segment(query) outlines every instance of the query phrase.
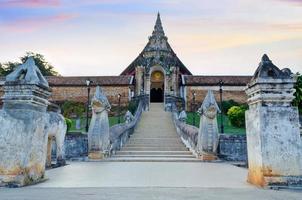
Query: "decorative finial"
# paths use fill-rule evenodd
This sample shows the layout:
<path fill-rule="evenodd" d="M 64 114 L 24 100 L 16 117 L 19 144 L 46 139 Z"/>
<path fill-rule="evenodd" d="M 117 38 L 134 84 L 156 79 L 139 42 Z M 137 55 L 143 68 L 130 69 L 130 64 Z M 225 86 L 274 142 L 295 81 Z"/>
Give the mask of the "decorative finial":
<path fill-rule="evenodd" d="M 262 57 L 262 62 L 271 62 L 271 61 L 267 55 L 268 54 L 264 54 Z"/>
<path fill-rule="evenodd" d="M 160 36 L 164 36 L 165 35 L 164 32 L 162 25 L 161 18 L 160 19 L 160 14 L 158 11 L 156 22 L 154 27 L 154 31 L 153 31 L 152 35 Z"/>

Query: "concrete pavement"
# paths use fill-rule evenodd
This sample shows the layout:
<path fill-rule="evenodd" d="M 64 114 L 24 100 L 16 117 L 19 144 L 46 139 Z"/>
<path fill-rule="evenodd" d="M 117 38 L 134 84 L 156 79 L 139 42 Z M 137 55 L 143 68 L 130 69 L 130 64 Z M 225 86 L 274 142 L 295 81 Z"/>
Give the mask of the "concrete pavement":
<path fill-rule="evenodd" d="M 263 200 L 300 200 L 302 196 L 302 192 L 290 191 L 283 191 L 263 190 L 255 188 L 236 189 L 224 188 L 32 188 L 10 189 L 0 189 L 0 199 L 3 200 L 219 200 L 256 200 L 254 199 Z"/>
<path fill-rule="evenodd" d="M 198 187 L 217 188 L 221 187 L 232 188 L 251 188 L 253 187 L 246 182 L 247 173 L 246 169 L 223 163 L 214 163 L 170 162 L 73 162 L 67 166 L 54 169 L 48 170 L 46 174 L 49 179 L 45 182 L 31 187 L 64 187 L 62 188 L 75 187 Z"/>

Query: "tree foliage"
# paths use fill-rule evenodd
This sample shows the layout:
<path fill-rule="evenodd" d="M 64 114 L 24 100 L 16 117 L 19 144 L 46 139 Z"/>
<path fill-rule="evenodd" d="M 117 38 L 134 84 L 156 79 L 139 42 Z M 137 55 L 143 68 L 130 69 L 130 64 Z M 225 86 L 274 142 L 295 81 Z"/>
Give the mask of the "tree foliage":
<path fill-rule="evenodd" d="M 241 105 L 237 102 L 231 99 L 231 100 L 222 101 L 222 107 L 223 113 L 227 113 L 230 108 L 234 106 L 238 106 Z"/>
<path fill-rule="evenodd" d="M 68 118 L 65 118 L 65 122 L 67 126 L 67 133 L 71 128 L 72 124 L 72 120 Z"/>
<path fill-rule="evenodd" d="M 12 72 L 17 66 L 25 62 L 28 58 L 29 57 L 33 57 L 36 65 L 44 76 L 58 76 L 59 74 L 50 63 L 48 63 L 43 55 L 41 54 L 30 52 L 26 52 L 26 55 L 25 55 L 20 58 L 21 62 L 9 62 L 0 64 L 0 74 L 1 76 L 5 76 Z"/>
<path fill-rule="evenodd" d="M 302 115 L 302 75 L 299 75 L 298 73 L 297 81 L 294 87 L 296 91 L 295 92 L 294 94 L 295 98 L 293 102 L 293 105 L 298 107 L 300 115 L 301 113 Z"/>
<path fill-rule="evenodd" d="M 85 111 L 85 105 L 83 103 L 79 102 L 69 101 L 65 101 L 63 105 L 62 106 L 63 113 L 64 117 L 68 118 L 72 118 L 72 115 L 76 115 L 76 117 L 82 117 L 82 116 Z"/>
<path fill-rule="evenodd" d="M 245 111 L 247 110 L 246 106 L 233 106 L 228 110 L 227 115 L 232 125 L 236 127 L 240 127 L 240 128 L 245 126 Z"/>

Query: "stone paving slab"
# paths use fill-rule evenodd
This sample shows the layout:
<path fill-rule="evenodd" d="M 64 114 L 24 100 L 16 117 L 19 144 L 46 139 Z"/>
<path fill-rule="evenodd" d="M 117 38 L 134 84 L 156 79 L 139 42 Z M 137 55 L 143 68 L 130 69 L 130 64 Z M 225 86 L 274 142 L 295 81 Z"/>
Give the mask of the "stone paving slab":
<path fill-rule="evenodd" d="M 46 187 L 60 187 L 64 188 L 73 187 L 193 187 L 216 188 L 222 187 L 229 188 L 254 188 L 246 182 L 247 173 L 246 169 L 223 163 L 217 163 L 165 162 L 73 162 L 67 166 L 49 170 L 47 170 L 46 175 L 50 179 L 45 182 L 31 187 L 37 187 L 41 188 Z"/>
<path fill-rule="evenodd" d="M 0 199 L 3 200 L 77 200 L 256 200 L 301 200 L 302 192 L 292 191 L 283 191 L 265 190 L 254 188 L 245 189 L 215 188 L 32 188 L 10 189 L 0 189 Z"/>

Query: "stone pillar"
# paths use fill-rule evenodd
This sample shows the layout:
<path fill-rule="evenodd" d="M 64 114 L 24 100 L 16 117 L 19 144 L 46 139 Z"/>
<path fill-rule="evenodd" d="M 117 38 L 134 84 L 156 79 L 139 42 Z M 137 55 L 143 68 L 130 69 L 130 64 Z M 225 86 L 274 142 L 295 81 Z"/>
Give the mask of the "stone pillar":
<path fill-rule="evenodd" d="M 143 82 L 144 76 L 143 78 L 144 74 L 144 67 L 140 66 L 137 66 L 135 70 L 136 70 L 135 76 L 136 82 L 136 95 L 140 95 L 142 90 L 143 88 L 144 90 L 144 84 L 143 86 L 144 82 L 143 84 L 144 80 Z"/>
<path fill-rule="evenodd" d="M 49 103 L 48 98 L 50 94 L 50 90 L 47 82 L 35 64 L 34 60 L 31 56 L 25 63 L 17 67 L 15 71 L 8 75 L 4 85 L 3 108 L 0 113 L 0 186 L 23 186 L 36 183 L 44 179 L 45 166 L 46 162 L 47 146 L 48 116 L 46 110 Z"/>
<path fill-rule="evenodd" d="M 200 120 L 200 124 L 198 136 L 197 147 L 197 152 L 200 159 L 209 161 L 217 159 L 217 150 L 219 139 L 218 135 L 217 112 L 220 112 L 219 108 L 216 102 L 213 92 L 209 90 L 201 106 L 197 112 L 201 115 Z"/>
<path fill-rule="evenodd" d="M 175 67 L 171 67 L 172 71 L 171 69 L 172 73 L 172 80 L 171 82 L 173 91 L 172 94 L 173 95 L 177 96 L 179 94 L 179 90 L 178 83 L 179 85 L 178 78 L 179 72 L 179 68 Z"/>
<path fill-rule="evenodd" d="M 93 113 L 88 132 L 88 149 L 89 153 L 88 155 L 89 159 L 103 159 L 106 154 L 108 153 L 109 147 L 109 126 L 108 111 L 109 111 L 111 107 L 104 93 L 99 86 L 97 86 L 96 91 L 91 103 Z"/>
<path fill-rule="evenodd" d="M 301 140 L 299 132 L 299 128 L 298 111 L 296 107 L 292 107 L 291 103 L 294 98 L 294 80 L 289 69 L 285 69 L 281 70 L 271 62 L 268 56 L 264 55 L 260 64 L 246 90 L 248 97 L 249 110 L 246 113 L 246 126 L 247 142 L 249 170 L 248 175 L 248 182 L 261 187 L 278 185 L 277 186 L 298 185 L 302 183 L 302 172 L 301 168 L 302 162 L 302 149 Z"/>
<path fill-rule="evenodd" d="M 150 78 L 151 80 L 151 75 L 149 74 L 145 74 L 144 81 L 144 88 L 145 94 L 151 95 L 150 94 L 151 81 Z"/>

